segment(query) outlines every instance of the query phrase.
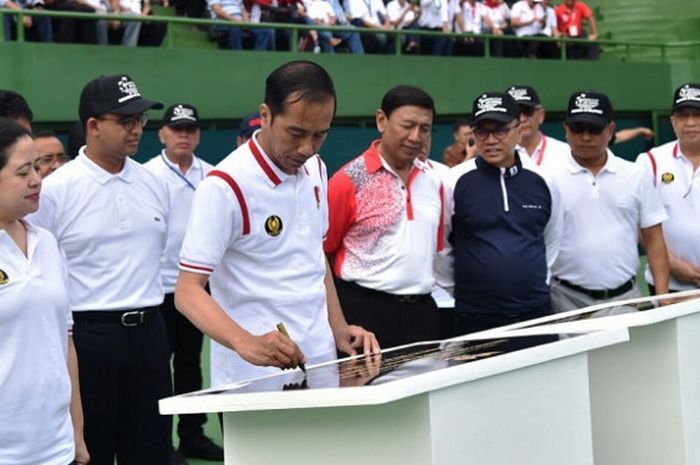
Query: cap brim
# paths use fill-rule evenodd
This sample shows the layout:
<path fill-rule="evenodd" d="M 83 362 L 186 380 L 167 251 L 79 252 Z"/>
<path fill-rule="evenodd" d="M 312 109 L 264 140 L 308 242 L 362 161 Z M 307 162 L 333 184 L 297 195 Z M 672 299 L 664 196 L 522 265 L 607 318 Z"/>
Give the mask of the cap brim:
<path fill-rule="evenodd" d="M 481 122 L 486 121 L 495 121 L 501 123 L 509 123 L 517 118 L 507 113 L 495 112 L 488 112 L 477 116 L 472 119 L 472 125 L 476 125 Z"/>
<path fill-rule="evenodd" d="M 540 104 L 538 102 L 530 101 L 517 101 L 516 99 L 516 104 L 517 102 L 518 106 L 536 107 Z"/>
<path fill-rule="evenodd" d="M 199 128 L 199 122 L 190 120 L 184 119 L 183 120 L 179 120 L 171 122 L 165 123 L 165 126 L 172 127 L 178 127 L 191 126 Z"/>
<path fill-rule="evenodd" d="M 586 113 L 581 114 L 567 115 L 565 119 L 565 123 L 569 124 L 574 123 L 585 123 L 601 127 L 607 126 L 610 122 L 608 119 L 602 116 Z"/>
<path fill-rule="evenodd" d="M 136 99 L 123 106 L 121 106 L 115 109 L 109 110 L 106 112 L 113 113 L 123 115 L 128 115 L 139 114 L 151 109 L 163 109 L 164 105 L 161 103 L 148 100 L 144 99 Z"/>
<path fill-rule="evenodd" d="M 690 107 L 691 108 L 696 108 L 700 109 L 700 103 L 699 101 L 687 100 L 689 101 L 684 101 L 674 105 L 672 111 L 676 111 L 677 109 Z"/>

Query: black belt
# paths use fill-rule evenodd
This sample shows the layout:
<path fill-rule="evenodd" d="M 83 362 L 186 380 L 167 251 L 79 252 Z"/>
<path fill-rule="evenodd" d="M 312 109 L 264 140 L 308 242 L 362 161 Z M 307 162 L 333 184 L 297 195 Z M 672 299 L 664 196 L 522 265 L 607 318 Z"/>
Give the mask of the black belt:
<path fill-rule="evenodd" d="M 568 288 L 593 298 L 597 300 L 613 298 L 623 294 L 633 288 L 635 284 L 635 277 L 632 278 L 616 288 L 604 290 L 593 290 L 587 289 L 562 279 L 554 278 L 559 283 Z"/>
<path fill-rule="evenodd" d="M 391 299 L 399 303 L 412 304 L 426 300 L 431 298 L 431 294 L 393 294 L 361 286 L 353 282 L 337 279 L 337 283 L 349 287 L 355 287 L 366 292 L 368 294 L 372 294 Z"/>
<path fill-rule="evenodd" d="M 159 307 L 147 307 L 139 309 L 115 311 L 81 311 L 73 312 L 73 318 L 75 321 L 112 323 L 118 323 L 125 327 L 133 327 L 138 326 L 149 321 L 157 316 Z"/>

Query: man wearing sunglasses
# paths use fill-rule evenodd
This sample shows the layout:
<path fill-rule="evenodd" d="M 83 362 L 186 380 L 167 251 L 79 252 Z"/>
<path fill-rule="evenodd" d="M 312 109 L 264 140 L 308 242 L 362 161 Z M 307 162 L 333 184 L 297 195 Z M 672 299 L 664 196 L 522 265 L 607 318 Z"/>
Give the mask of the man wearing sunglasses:
<path fill-rule="evenodd" d="M 520 113 L 519 117 L 521 138 L 516 149 L 521 156 L 530 158 L 538 166 L 548 167 L 553 164 L 563 162 L 570 151 L 569 146 L 565 143 L 551 137 L 546 136 L 539 130 L 544 121 L 546 114 L 535 89 L 526 85 L 514 85 L 509 87 L 507 91 L 517 103 Z"/>
<path fill-rule="evenodd" d="M 618 157 L 607 149 L 615 130 L 612 105 L 606 95 L 592 91 L 578 91 L 570 97 L 564 125 L 567 140 L 572 150 L 568 159 L 557 171 L 556 178 L 561 190 L 564 215 L 564 225 L 559 254 L 552 269 L 552 303 L 555 311 L 560 312 L 606 302 L 637 297 L 641 295 L 634 280 L 639 264 L 637 241 L 640 229 L 657 291 L 664 294 L 668 289 L 669 265 L 661 225 L 667 218 L 663 204 L 642 167 Z"/>
<path fill-rule="evenodd" d="M 180 102 L 166 109 L 163 119 L 164 123 L 158 133 L 160 141 L 165 146 L 163 150 L 143 165 L 164 185 L 169 194 L 170 210 L 166 250 L 162 270 L 162 278 L 165 295 L 161 309 L 167 327 L 169 347 L 172 358 L 174 394 L 181 394 L 202 389 L 201 356 L 204 335 L 189 320 L 176 309 L 174 302 L 174 291 L 178 274 L 179 255 L 187 226 L 194 192 L 198 185 L 214 167 L 194 154 L 200 141 L 199 115 L 195 106 Z M 185 462 L 184 456 L 219 461 L 223 461 L 223 449 L 204 435 L 202 426 L 206 421 L 206 414 L 192 414 L 178 416 L 179 452 L 171 451 L 171 465 Z"/>
<path fill-rule="evenodd" d="M 436 270 L 442 275 L 447 270 L 447 276 L 440 276 L 437 281 L 449 288 L 451 277 L 448 272 L 453 268 L 453 275 L 457 333 L 462 334 L 484 330 L 550 314 L 549 267 L 556 256 L 560 237 L 561 217 L 557 186 L 535 168 L 527 157 L 521 157 L 515 149 L 520 137 L 519 109 L 517 103 L 507 92 L 486 92 L 473 102 L 473 128 L 478 156 L 453 168 L 446 190 L 447 232 L 452 251 L 440 260 Z M 454 265 L 448 266 L 452 257 Z"/>
<path fill-rule="evenodd" d="M 85 86 L 80 97 L 79 114 L 85 133 L 86 142 L 75 159 L 44 180 L 40 206 L 32 221 L 53 232 L 66 256 L 70 302 L 74 320 L 73 335 L 80 364 L 81 395 L 85 419 L 84 433 L 92 464 L 113 465 L 115 458 L 121 463 L 150 465 L 167 463 L 171 421 L 168 417 L 159 415 L 157 401 L 172 393 L 165 324 L 158 308 L 163 301 L 161 277 L 161 261 L 167 236 L 168 200 L 165 190 L 149 172 L 129 157 L 137 152 L 149 109 L 162 109 L 162 104 L 142 98 L 133 80 L 125 75 L 97 77 Z"/>
<path fill-rule="evenodd" d="M 649 178 L 659 193 L 668 212 L 669 220 L 664 223 L 663 228 L 667 241 L 671 276 L 669 286 L 671 291 L 682 291 L 700 288 L 700 237 L 698 233 L 698 219 L 700 219 L 700 83 L 687 83 L 676 89 L 673 99 L 671 121 L 677 139 L 639 155 L 637 162 L 646 166 L 651 174 Z M 651 271 L 648 266 L 645 275 L 652 294 L 659 293 Z"/>

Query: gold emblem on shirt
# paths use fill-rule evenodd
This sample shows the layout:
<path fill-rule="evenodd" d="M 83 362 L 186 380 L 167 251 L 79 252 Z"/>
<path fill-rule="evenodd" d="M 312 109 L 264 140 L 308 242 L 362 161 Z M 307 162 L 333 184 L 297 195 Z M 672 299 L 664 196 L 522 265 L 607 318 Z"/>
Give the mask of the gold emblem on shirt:
<path fill-rule="evenodd" d="M 661 179 L 663 183 L 668 184 L 672 182 L 675 178 L 673 173 L 669 172 L 666 172 L 662 174 Z"/>
<path fill-rule="evenodd" d="M 9 282 L 9 278 L 6 272 L 0 269 L 0 285 L 3 285 L 8 283 Z"/>
<path fill-rule="evenodd" d="M 265 230 L 267 234 L 273 237 L 280 235 L 283 229 L 283 224 L 281 218 L 275 215 L 272 215 L 266 219 L 265 224 Z"/>

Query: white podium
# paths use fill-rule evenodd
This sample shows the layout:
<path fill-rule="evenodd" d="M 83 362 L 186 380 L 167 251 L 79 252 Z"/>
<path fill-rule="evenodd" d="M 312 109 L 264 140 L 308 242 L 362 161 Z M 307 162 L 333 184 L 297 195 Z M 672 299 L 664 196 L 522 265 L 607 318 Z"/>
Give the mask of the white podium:
<path fill-rule="evenodd" d="M 501 328 L 497 332 L 510 330 L 539 332 L 544 324 L 554 331 L 584 331 L 629 328 L 630 342 L 595 350 L 589 354 L 589 367 L 595 465 L 700 465 L 700 290 L 660 296 L 664 305 L 656 307 L 659 301 L 653 298 L 637 299 L 616 303 L 613 310 L 607 304 L 590 307 Z M 607 314 L 631 309 L 631 313 L 609 315 Z"/>
<path fill-rule="evenodd" d="M 317 463 L 340 465 L 361 463 L 388 465 L 593 465 L 588 365 L 591 351 L 627 341 L 628 333 L 626 328 L 575 335 L 551 342 L 517 337 L 515 333 L 490 339 L 467 337 L 440 343 L 422 343 L 383 351 L 381 363 L 345 359 L 341 362 L 307 367 L 307 377 L 298 370 L 260 379 L 160 400 L 160 412 L 164 414 L 223 412 L 225 460 L 226 465 L 305 465 Z"/>

